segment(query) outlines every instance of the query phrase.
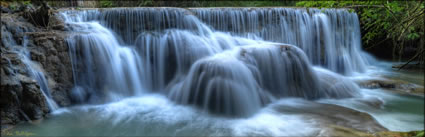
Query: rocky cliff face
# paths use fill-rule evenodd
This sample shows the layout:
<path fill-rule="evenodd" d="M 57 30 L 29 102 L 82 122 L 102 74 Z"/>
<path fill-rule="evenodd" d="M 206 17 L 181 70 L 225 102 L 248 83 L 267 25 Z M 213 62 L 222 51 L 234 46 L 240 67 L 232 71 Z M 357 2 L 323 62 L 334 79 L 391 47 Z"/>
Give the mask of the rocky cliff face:
<path fill-rule="evenodd" d="M 1 120 L 2 130 L 8 127 L 5 125 L 12 125 L 28 119 L 33 120 L 42 118 L 50 111 L 45 98 L 36 79 L 32 78 L 28 69 L 23 60 L 22 49 L 28 51 L 30 60 L 36 65 L 38 70 L 43 72 L 47 81 L 51 96 L 59 106 L 66 106 L 70 105 L 69 92 L 73 85 L 71 61 L 69 57 L 68 48 L 67 44 L 65 40 L 67 34 L 64 25 L 57 18 L 53 16 L 49 19 L 48 26 L 42 26 L 28 20 L 31 18 L 39 18 L 33 14 L 29 19 L 28 14 L 28 10 L 12 14 L 8 13 L 2 13 L 1 18 L 1 65 L 0 69 L 1 75 L 1 82 L 0 87 L 1 95 L 0 99 L 1 113 Z M 54 14 L 53 12 L 48 14 Z"/>

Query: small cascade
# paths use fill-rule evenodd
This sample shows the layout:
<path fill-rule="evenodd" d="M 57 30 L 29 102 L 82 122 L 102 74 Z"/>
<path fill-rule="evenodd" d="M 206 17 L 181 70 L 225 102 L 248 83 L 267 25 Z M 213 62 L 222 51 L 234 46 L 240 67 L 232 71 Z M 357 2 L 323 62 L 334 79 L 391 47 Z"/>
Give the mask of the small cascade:
<path fill-rule="evenodd" d="M 27 49 L 27 40 L 28 40 L 27 36 L 24 36 L 22 43 L 24 48 L 20 51 L 19 52 L 19 53 L 21 56 L 23 62 L 26 66 L 27 70 L 32 78 L 36 80 L 38 85 L 40 86 L 40 90 L 42 91 L 42 94 L 46 100 L 47 103 L 50 111 L 53 111 L 59 108 L 57 104 L 53 99 L 48 85 L 48 82 L 40 66 L 32 61 L 31 62 L 30 55 L 30 54 Z"/>
<path fill-rule="evenodd" d="M 15 63 L 11 63 L 11 59 L 6 56 L 7 61 L 9 66 L 15 69 L 19 69 L 19 72 L 13 72 L 12 76 L 23 75 L 24 79 L 23 81 L 28 82 L 26 81 L 31 80 L 31 85 L 33 80 L 35 80 L 41 91 L 42 95 L 46 101 L 50 112 L 55 111 L 58 107 L 57 103 L 53 100 L 48 82 L 45 73 L 40 64 L 35 61 L 32 61 L 30 51 L 28 47 L 30 37 L 26 33 L 35 31 L 34 28 L 23 25 L 20 20 L 17 26 L 9 27 L 8 23 L 15 23 L 15 20 L 9 20 L 6 15 L 5 22 L 2 21 L 1 34 L 1 48 L 2 46 L 1 55 L 5 55 L 10 54 L 14 56 L 16 55 L 19 58 L 13 58 L 19 60 L 19 61 Z M 30 117 L 21 110 L 19 112 L 26 120 L 30 121 Z M 16 101 L 22 101 L 28 98 L 15 98 Z M 41 104 L 36 101 L 37 105 L 44 106 L 44 102 Z M 19 78 L 15 80 L 21 80 L 21 86 L 23 86 L 22 79 Z M 23 92 L 35 92 L 26 90 L 28 91 Z M 32 98 L 27 100 L 32 101 Z M 36 97 L 38 101 L 38 96 L 36 96 Z M 18 94 L 23 94 L 21 93 L 15 93 Z M 26 77 L 31 77 L 31 79 Z M 5 48 L 5 50 L 2 49 Z M 2 52 L 5 51 L 5 53 Z"/>
<path fill-rule="evenodd" d="M 140 57 L 130 48 L 121 46 L 112 33 L 112 32 L 97 23 L 89 23 L 85 24 L 78 24 L 84 32 L 79 32 L 83 34 L 72 36 L 73 41 L 68 41 L 70 46 L 70 53 L 74 73 L 74 84 L 78 86 L 73 91 L 73 95 L 77 96 L 73 99 L 78 101 L 95 100 L 101 99 L 95 97 L 103 97 L 101 96 L 116 98 L 120 98 L 120 96 L 110 96 L 98 90 L 118 91 L 120 95 L 133 96 L 138 94 L 132 91 L 143 89 L 141 81 L 142 76 L 140 75 L 142 70 L 139 62 L 141 62 Z M 95 91 L 97 96 L 92 96 Z"/>
<path fill-rule="evenodd" d="M 345 74 L 350 74 L 353 72 L 363 72 L 365 69 L 366 62 L 361 56 L 361 38 L 358 18 L 356 13 L 351 13 L 343 9 L 327 9 L 323 11 L 318 9 L 288 8 L 198 8 L 196 9 L 191 9 L 202 21 L 218 30 L 233 33 L 231 34 L 254 39 L 258 39 L 295 45 L 303 49 L 313 64 L 320 65 L 338 73 Z"/>
<path fill-rule="evenodd" d="M 56 102 L 52 99 L 52 95 L 49 93 L 51 93 L 46 79 L 44 73 L 38 70 L 33 69 L 33 66 L 35 66 L 35 64 L 29 60 L 28 59 L 24 59 L 28 68 L 28 70 L 33 78 L 36 80 L 38 85 L 40 85 L 40 90 L 41 88 L 42 93 L 46 100 L 48 104 L 49 110 L 52 111 L 57 110 L 55 109 L 59 108 Z"/>
<path fill-rule="evenodd" d="M 349 75 L 354 72 L 362 72 L 367 62 L 361 55 L 360 34 L 358 25 L 357 15 L 342 9 L 333 9 L 322 11 L 315 9 L 271 8 L 219 8 L 215 9 L 203 8 L 184 9 L 178 8 L 114 8 L 102 10 L 94 9 L 75 11 L 62 11 L 61 14 L 66 23 L 70 25 L 74 34 L 67 39 L 71 56 L 75 86 L 72 94 L 73 101 L 81 103 L 102 103 L 120 100 L 124 98 L 157 92 L 180 104 L 192 105 L 209 112 L 227 115 L 250 116 L 267 104 L 281 98 L 290 97 L 297 97 L 311 100 L 323 98 L 343 98 L 357 96 L 358 87 L 351 81 L 340 74 Z"/>

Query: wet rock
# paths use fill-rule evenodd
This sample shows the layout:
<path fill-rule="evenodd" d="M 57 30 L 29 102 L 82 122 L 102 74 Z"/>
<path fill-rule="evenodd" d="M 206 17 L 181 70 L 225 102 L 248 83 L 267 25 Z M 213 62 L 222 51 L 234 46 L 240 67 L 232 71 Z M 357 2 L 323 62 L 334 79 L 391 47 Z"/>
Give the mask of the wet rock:
<path fill-rule="evenodd" d="M 73 86 L 72 69 L 71 62 L 68 51 L 68 46 L 65 41 L 66 35 L 60 32 L 36 32 L 32 33 L 27 33 L 34 42 L 34 47 L 29 48 L 31 53 L 31 58 L 35 61 L 40 63 L 44 71 L 47 75 L 49 82 L 49 86 L 51 90 L 52 98 L 61 106 L 67 106 L 71 104 L 69 95 L 70 91 Z"/>
<path fill-rule="evenodd" d="M 27 116 L 32 120 L 42 118 L 48 112 L 48 108 L 44 97 L 42 94 L 42 92 L 34 79 L 20 73 L 17 69 L 25 70 L 25 65 L 21 64 L 24 62 L 15 62 L 15 64 L 2 61 L 5 60 L 14 60 L 13 57 L 17 56 L 7 55 L 9 56 L 2 56 L 1 73 L 1 82 L 0 87 L 1 95 L 0 100 L 2 125 L 5 124 L 15 124 L 24 119 L 23 114 Z M 7 57 L 12 57 L 11 59 Z"/>
<path fill-rule="evenodd" d="M 328 127 L 330 128 L 325 130 L 320 134 L 317 136 L 333 136 L 350 137 L 375 137 L 373 136 L 375 135 L 364 132 L 350 128 L 335 125 L 331 125 Z"/>
<path fill-rule="evenodd" d="M 50 19 L 49 21 L 50 25 L 49 27 L 54 30 L 56 30 L 67 31 L 71 29 L 63 22 L 63 20 L 58 17 L 60 16 L 54 15 L 56 16 L 52 16 L 48 19 Z M 54 11 L 52 11 L 52 14 L 58 14 Z"/>
<path fill-rule="evenodd" d="M 362 112 L 352 109 L 332 104 L 328 104 L 320 103 L 310 102 L 299 100 L 290 100 L 292 105 L 280 104 L 274 106 L 279 112 L 283 112 L 288 114 L 292 114 L 292 113 L 305 116 L 305 119 L 310 119 L 316 121 L 319 127 L 327 127 L 330 125 L 335 125 L 339 126 L 353 129 L 364 132 L 372 132 L 389 131 L 385 127 L 381 126 L 372 116 L 366 113 Z M 323 133 L 317 136 L 330 136 Z M 294 102 L 298 106 L 293 106 Z"/>
<path fill-rule="evenodd" d="M 23 89 L 18 80 L 14 79 L 13 76 L 14 75 L 8 75 L 5 73 L 4 72 L 5 67 L 2 67 L 1 72 L 1 88 L 0 86 L 1 92 L 1 97 L 0 104 L 2 107 L 3 108 L 8 106 L 9 105 L 16 105 L 18 102 L 19 104 L 19 98 L 18 96 L 22 94 L 22 91 Z"/>
<path fill-rule="evenodd" d="M 21 81 L 23 88 L 23 94 L 22 98 L 23 98 L 21 107 L 23 111 L 26 115 L 28 115 L 31 120 L 39 119 L 43 117 L 43 115 L 47 114 L 49 110 L 48 107 L 46 100 L 44 97 L 40 88 L 36 83 L 36 81 L 35 81 L 31 83 L 25 83 Z"/>
<path fill-rule="evenodd" d="M 2 27 L 1 25 L 2 33 L 2 44 L 6 47 L 8 47 L 16 45 L 22 45 L 22 41 L 25 33 L 28 32 L 40 31 L 40 29 L 35 27 L 35 26 L 28 22 L 24 19 L 18 14 L 2 14 L 1 17 L 1 21 Z M 19 20 L 23 19 L 23 21 Z"/>
<path fill-rule="evenodd" d="M 389 131 L 385 131 L 373 133 L 364 132 L 350 128 L 334 125 L 330 125 L 328 129 L 323 132 L 318 136 L 332 136 L 351 137 L 423 137 L 423 132 L 425 131 L 415 131 L 405 132 Z"/>
<path fill-rule="evenodd" d="M 361 81 L 359 80 L 355 82 L 361 87 L 364 88 L 372 89 L 383 88 L 388 89 L 395 92 L 404 94 L 421 95 L 423 96 L 424 94 L 424 87 L 419 85 L 400 80 L 380 79 L 372 79 L 368 80 L 363 80 Z"/>
<path fill-rule="evenodd" d="M 372 134 L 375 135 L 377 137 L 424 137 L 424 130 L 420 131 L 416 131 L 404 132 L 398 132 L 394 131 L 392 132 L 393 131 L 381 132 L 376 133 Z"/>
<path fill-rule="evenodd" d="M 33 25 L 28 19 L 22 17 L 25 13 L 34 10 L 30 7 L 23 7 L 24 12 L 14 14 L 10 14 L 6 13 L 1 15 L 1 60 L 1 83 L 0 87 L 1 95 L 0 99 L 2 126 L 2 130 L 5 125 L 13 125 L 22 121 L 26 121 L 27 117 L 32 120 L 40 119 L 46 115 L 49 111 L 48 105 L 38 84 L 31 76 L 22 60 L 23 56 L 18 53 L 25 48 L 23 42 L 26 39 L 27 50 L 30 54 L 30 58 L 35 64 L 39 64 L 37 68 L 45 74 L 52 97 L 60 106 L 66 106 L 70 105 L 70 101 L 68 93 L 73 86 L 72 71 L 71 63 L 68 52 L 68 46 L 64 40 L 66 37 L 66 32 L 53 30 L 44 28 L 38 24 Z"/>
<path fill-rule="evenodd" d="M 43 54 L 39 51 L 35 49 L 36 50 L 32 50 L 30 51 L 31 59 L 31 60 L 35 60 L 41 63 L 42 63 L 46 62 L 46 58 L 44 54 Z"/>

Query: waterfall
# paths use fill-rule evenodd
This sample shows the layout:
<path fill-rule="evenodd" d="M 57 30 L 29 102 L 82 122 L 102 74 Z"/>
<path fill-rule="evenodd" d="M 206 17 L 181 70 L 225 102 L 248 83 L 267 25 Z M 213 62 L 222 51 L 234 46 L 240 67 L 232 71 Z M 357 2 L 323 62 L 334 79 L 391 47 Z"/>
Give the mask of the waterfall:
<path fill-rule="evenodd" d="M 74 33 L 67 39 L 71 56 L 75 86 L 72 92 L 72 97 L 75 102 L 84 103 L 100 103 L 114 101 L 133 96 L 137 96 L 154 92 L 162 94 L 179 104 L 192 105 L 209 112 L 227 115 L 247 116 L 251 115 L 265 105 L 280 98 L 291 97 L 298 97 L 306 99 L 335 98 L 342 98 L 356 96 L 358 88 L 355 84 L 341 75 L 350 75 L 354 72 L 363 72 L 368 61 L 362 56 L 359 27 L 357 15 L 344 9 L 331 9 L 322 11 L 317 9 L 277 8 L 193 8 L 189 9 L 175 8 L 113 8 L 111 9 L 90 9 L 74 11 L 69 10 L 61 12 L 62 17 Z"/>
<path fill-rule="evenodd" d="M 45 98 L 50 111 L 53 111 L 57 109 L 58 107 L 57 103 L 53 100 L 50 89 L 48 85 L 48 82 L 40 66 L 34 62 L 30 59 L 30 53 L 27 48 L 28 39 L 26 35 L 24 35 L 22 40 L 22 44 L 23 48 L 21 49 L 16 50 L 22 61 L 25 65 L 27 71 L 32 78 L 36 80 L 37 83 L 40 87 L 41 92 L 44 98 Z"/>
<path fill-rule="evenodd" d="M 202 8 L 192 10 L 200 19 L 218 30 L 249 38 L 253 37 L 264 40 L 295 45 L 303 49 L 313 64 L 320 65 L 338 73 L 345 74 L 349 74 L 352 72 L 364 72 L 366 63 L 360 56 L 361 50 L 361 39 L 358 18 L 356 13 L 351 13 L 343 9 L 329 9 L 322 11 L 318 9 L 313 9 L 273 8 Z"/>

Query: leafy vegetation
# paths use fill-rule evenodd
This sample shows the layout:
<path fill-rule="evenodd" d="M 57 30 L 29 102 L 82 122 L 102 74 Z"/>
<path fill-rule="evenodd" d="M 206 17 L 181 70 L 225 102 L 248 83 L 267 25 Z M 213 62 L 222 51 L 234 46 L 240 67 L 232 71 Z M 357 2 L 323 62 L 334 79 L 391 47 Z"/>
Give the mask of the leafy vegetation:
<path fill-rule="evenodd" d="M 421 131 L 413 131 L 415 135 L 415 137 L 424 137 L 425 135 L 425 131 L 423 130 Z"/>
<path fill-rule="evenodd" d="M 32 6 L 31 0 L 10 0 L 8 1 L 1 1 L 1 6 L 9 8 L 11 10 L 17 10 L 21 5 Z"/>
<path fill-rule="evenodd" d="M 99 3 L 100 3 L 100 7 L 106 7 L 104 8 L 109 7 L 113 7 L 113 1 L 109 0 L 100 0 Z"/>

